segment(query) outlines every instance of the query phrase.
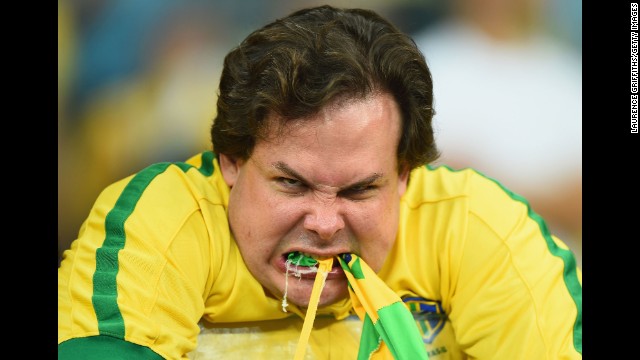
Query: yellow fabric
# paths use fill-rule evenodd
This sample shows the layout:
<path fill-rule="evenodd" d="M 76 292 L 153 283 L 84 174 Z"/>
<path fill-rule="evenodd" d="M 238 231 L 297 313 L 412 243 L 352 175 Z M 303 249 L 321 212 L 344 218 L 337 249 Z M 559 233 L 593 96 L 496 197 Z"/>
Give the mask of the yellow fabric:
<path fill-rule="evenodd" d="M 510 359 L 522 357 L 533 359 L 579 359 L 583 357 L 575 350 L 573 339 L 577 313 L 576 300 L 571 297 L 562 271 L 572 271 L 568 278 L 576 278 L 581 285 L 581 270 L 574 265 L 566 268 L 562 259 L 551 254 L 539 224 L 532 219 L 524 202 L 516 201 L 495 182 L 470 169 L 453 171 L 443 166 L 432 170 L 422 168 L 412 172 L 408 189 L 401 201 L 401 217 L 398 240 L 379 275 L 400 297 L 419 296 L 441 302 L 448 321 L 453 325 L 456 347 L 446 351 L 461 351 L 471 358 L 482 359 Z M 558 238 L 552 237 L 556 243 L 566 247 Z"/>
<path fill-rule="evenodd" d="M 422 339 L 413 317 L 397 294 L 392 291 L 376 274 L 363 259 L 354 254 L 344 254 L 338 257 L 349 283 L 349 292 L 354 308 L 360 319 L 364 322 L 360 344 L 358 359 L 367 360 L 376 354 L 380 357 L 412 360 L 428 359 Z"/>
<path fill-rule="evenodd" d="M 318 305 L 322 290 L 324 287 L 327 275 L 331 270 L 333 263 L 333 258 L 326 259 L 318 259 L 318 268 L 311 295 L 309 305 L 307 309 L 302 330 L 295 355 L 294 360 L 302 360 L 305 354 L 309 338 L 315 318 Z"/>
<path fill-rule="evenodd" d="M 400 298 L 384 284 L 364 261 L 356 256 L 352 255 L 358 262 L 364 278 L 378 280 L 372 287 L 372 289 L 362 286 L 353 273 L 349 271 L 344 271 L 350 285 L 350 292 L 354 310 L 362 320 L 368 314 L 374 324 L 379 320 L 378 311 L 381 307 L 386 306 L 395 302 L 400 301 Z"/>
<path fill-rule="evenodd" d="M 418 302 L 438 304 L 443 309 L 439 323 L 414 311 L 429 357 L 437 359 L 513 359 L 520 358 L 551 359 L 581 359 L 575 348 L 574 325 L 580 309 L 566 286 L 574 279 L 581 297 L 581 271 L 552 253 L 539 224 L 530 216 L 524 203 L 515 200 L 495 183 L 472 170 L 454 171 L 445 168 L 429 169 L 422 167 L 412 171 L 407 191 L 401 200 L 399 229 L 396 241 L 378 277 L 402 299 L 416 298 Z M 195 167 L 187 170 L 173 164 L 151 181 L 124 224 L 126 242 L 118 254 L 117 305 L 124 321 L 124 340 L 150 348 L 167 359 L 188 359 L 191 353 L 204 360 L 205 349 L 226 349 L 229 359 L 255 358 L 257 349 L 280 348 L 281 358 L 293 358 L 302 327 L 303 311 L 290 303 L 287 314 L 282 311 L 281 300 L 270 296 L 251 275 L 244 263 L 226 222 L 226 213 L 229 191 L 220 174 L 217 161 L 213 161 L 213 175 L 205 175 L 197 169 L 204 163 L 199 154 L 187 162 Z M 58 274 L 58 342 L 100 334 L 96 312 L 92 304 L 96 253 L 105 240 L 105 219 L 131 178 L 127 178 L 105 189 L 97 200 L 71 249 L 65 252 Z M 354 359 L 357 352 L 361 323 L 350 318 L 351 300 L 318 309 L 305 359 Z M 567 247 L 554 236 L 551 241 L 560 248 Z"/>

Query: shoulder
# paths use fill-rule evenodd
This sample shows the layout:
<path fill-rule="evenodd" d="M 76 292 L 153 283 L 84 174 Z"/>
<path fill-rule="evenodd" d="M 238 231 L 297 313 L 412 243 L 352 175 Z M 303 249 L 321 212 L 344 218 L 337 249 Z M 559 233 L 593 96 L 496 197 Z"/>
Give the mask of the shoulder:
<path fill-rule="evenodd" d="M 184 162 L 166 162 L 153 164 L 126 178 L 112 184 L 104 189 L 95 202 L 90 213 L 89 219 L 91 223 L 122 227 L 126 222 L 126 227 L 149 235 L 154 234 L 167 241 L 171 241 L 171 234 L 176 234 L 188 224 L 190 228 L 205 229 L 210 231 L 214 228 L 226 229 L 226 209 L 228 202 L 228 188 L 222 179 L 213 153 L 202 153 Z"/>
<path fill-rule="evenodd" d="M 150 165 L 134 174 L 112 184 L 103 191 L 100 198 L 108 198 L 113 201 L 130 202 L 137 202 L 143 199 L 164 199 L 174 202 L 181 198 L 185 200 L 198 201 L 202 199 L 207 199 L 221 205 L 225 204 L 225 194 L 228 190 L 222 179 L 216 157 L 212 152 L 208 151 L 196 155 L 183 162 L 161 162 Z"/>
<path fill-rule="evenodd" d="M 517 222 L 524 216 L 528 216 L 530 209 L 527 200 L 504 186 L 497 180 L 487 176 L 472 168 L 454 169 L 444 165 L 439 166 L 423 166 L 414 170 L 411 174 L 407 191 L 402 200 L 410 209 L 418 209 L 425 207 L 444 209 L 455 209 L 456 215 L 466 218 L 473 216 L 478 218 L 499 234 L 506 236 Z"/>
<path fill-rule="evenodd" d="M 445 165 L 434 166 L 426 165 L 415 169 L 411 172 L 407 192 L 404 198 L 408 202 L 416 206 L 423 202 L 440 202 L 452 200 L 468 200 L 488 192 L 494 196 L 496 191 L 507 194 L 508 190 L 501 185 L 498 181 L 486 176 L 472 168 L 455 169 Z"/>

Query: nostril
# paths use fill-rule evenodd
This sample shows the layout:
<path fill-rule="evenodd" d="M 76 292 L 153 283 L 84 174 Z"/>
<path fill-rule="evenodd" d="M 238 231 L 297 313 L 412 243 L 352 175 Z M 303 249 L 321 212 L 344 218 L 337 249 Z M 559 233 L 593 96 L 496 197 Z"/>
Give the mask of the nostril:
<path fill-rule="evenodd" d="M 337 233 L 344 229 L 345 225 L 345 222 L 340 213 L 328 211 L 317 211 L 317 212 L 309 214 L 304 218 L 304 228 L 318 235 L 323 240 L 331 240 L 335 235 Z"/>

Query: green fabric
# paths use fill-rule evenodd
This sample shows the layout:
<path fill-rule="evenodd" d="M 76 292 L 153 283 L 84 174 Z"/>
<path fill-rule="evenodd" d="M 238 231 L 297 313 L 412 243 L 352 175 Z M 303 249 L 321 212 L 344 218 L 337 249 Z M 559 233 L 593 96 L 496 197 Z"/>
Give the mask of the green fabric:
<path fill-rule="evenodd" d="M 425 347 L 420 334 L 414 331 L 406 331 L 416 327 L 416 322 L 411 314 L 407 310 L 405 306 L 402 302 L 396 302 L 377 311 L 380 320 L 374 326 L 388 347 L 395 359 L 409 359 L 404 354 L 423 354 Z"/>
<path fill-rule="evenodd" d="M 377 331 L 370 317 L 367 314 L 363 320 L 363 323 L 357 360 L 369 360 L 370 354 L 378 349 L 382 340 Z"/>
<path fill-rule="evenodd" d="M 358 358 L 360 360 L 369 359 L 372 353 L 376 352 L 380 347 L 381 341 L 385 344 L 391 354 L 395 359 L 406 360 L 425 360 L 429 358 L 423 341 L 413 316 L 397 294 L 393 292 L 361 258 L 354 254 L 344 254 L 337 258 L 347 277 L 349 284 L 349 292 L 352 302 L 355 311 L 363 322 Z"/>
<path fill-rule="evenodd" d="M 150 166 L 133 177 L 127 185 L 118 199 L 114 207 L 107 215 L 105 220 L 106 236 L 103 244 L 96 252 L 96 270 L 93 277 L 93 292 L 92 301 L 97 317 L 100 334 L 112 336 L 123 339 L 125 335 L 125 324 L 117 302 L 117 275 L 119 271 L 118 256 L 119 251 L 124 248 L 126 241 L 126 235 L 124 227 L 126 221 L 133 211 L 143 192 L 153 179 L 167 169 L 172 164 L 162 163 Z"/>
<path fill-rule="evenodd" d="M 288 255 L 288 259 L 292 264 L 300 266 L 306 266 L 308 267 L 316 265 L 318 261 L 310 257 L 304 255 L 299 252 L 293 252 Z"/>
<path fill-rule="evenodd" d="M 106 335 L 124 339 L 125 333 L 125 324 L 117 302 L 117 277 L 119 269 L 118 252 L 124 248 L 126 241 L 126 234 L 124 228 L 125 222 L 134 210 L 137 203 L 144 191 L 155 178 L 166 170 L 170 165 L 175 165 L 185 172 L 194 167 L 185 163 L 164 163 L 153 164 L 136 174 L 126 186 L 113 208 L 107 215 L 105 220 L 106 236 L 104 243 L 96 252 L 96 270 L 93 276 L 93 292 L 92 301 L 98 321 L 98 327 L 101 335 Z M 202 163 L 198 171 L 206 176 L 210 176 L 214 170 L 213 160 L 216 156 L 212 151 L 201 153 Z"/>
<path fill-rule="evenodd" d="M 92 336 L 94 337 L 77 338 L 66 341 L 58 345 L 58 359 L 65 360 L 128 360 L 132 359 L 141 360 L 162 360 L 162 357 L 147 347 L 142 346 L 109 336 Z"/>

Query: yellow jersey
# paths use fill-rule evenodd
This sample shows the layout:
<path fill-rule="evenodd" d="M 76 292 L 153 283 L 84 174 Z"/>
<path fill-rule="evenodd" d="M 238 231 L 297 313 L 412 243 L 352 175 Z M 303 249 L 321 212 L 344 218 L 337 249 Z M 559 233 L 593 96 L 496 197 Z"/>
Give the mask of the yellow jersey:
<path fill-rule="evenodd" d="M 58 273 L 58 353 L 60 359 L 114 358 L 165 359 L 293 359 L 305 313 L 291 303 L 284 313 L 281 300 L 269 295 L 247 269 L 228 226 L 227 213 L 229 190 L 221 175 L 214 153 L 205 151 L 182 163 L 158 163 L 109 186 L 100 194 L 69 250 L 65 251 Z M 543 220 L 529 206 L 526 200 L 472 169 L 456 171 L 443 166 L 435 168 L 425 166 L 412 170 L 407 191 L 401 199 L 399 231 L 394 245 L 378 275 L 402 300 L 412 313 L 430 359 L 582 359 L 582 275 L 571 252 L 561 240 L 550 234 Z M 305 355 L 309 359 L 356 359 L 362 324 L 354 312 L 349 298 L 318 310 Z"/>

